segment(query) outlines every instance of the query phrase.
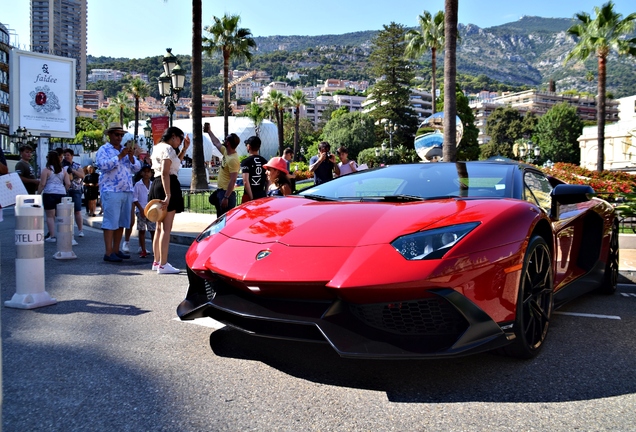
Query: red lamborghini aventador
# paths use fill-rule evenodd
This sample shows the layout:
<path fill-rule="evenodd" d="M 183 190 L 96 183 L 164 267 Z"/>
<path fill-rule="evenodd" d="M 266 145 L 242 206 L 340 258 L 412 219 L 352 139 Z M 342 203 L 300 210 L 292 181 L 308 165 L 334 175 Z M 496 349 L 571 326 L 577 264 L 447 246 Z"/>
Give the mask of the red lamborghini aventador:
<path fill-rule="evenodd" d="M 357 358 L 410 358 L 458 356 L 495 349 L 516 357 L 530 358 L 537 354 L 545 341 L 553 309 L 576 296 L 592 290 L 614 293 L 618 275 L 618 223 L 613 206 L 596 197 L 591 187 L 565 184 L 532 166 L 510 162 L 483 162 L 397 165 L 348 175 L 306 190 L 295 196 L 266 198 L 243 204 L 215 221 L 194 242 L 186 255 L 190 290 L 176 311 L 182 320 L 208 316 L 231 327 L 257 336 L 329 343 L 341 356 Z"/>

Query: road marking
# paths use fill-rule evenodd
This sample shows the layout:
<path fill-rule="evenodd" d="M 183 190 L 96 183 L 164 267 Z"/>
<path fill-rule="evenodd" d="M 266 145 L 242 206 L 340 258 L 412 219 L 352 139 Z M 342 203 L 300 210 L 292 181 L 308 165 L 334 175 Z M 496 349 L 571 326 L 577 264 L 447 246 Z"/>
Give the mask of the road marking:
<path fill-rule="evenodd" d="M 203 317 L 205 318 L 200 318 L 192 320 L 183 320 L 183 321 L 178 318 L 173 318 L 173 320 L 186 323 L 194 324 L 210 328 L 219 329 L 225 327 L 225 325 L 213 319 L 208 317 Z"/>
<path fill-rule="evenodd" d="M 628 297 L 636 297 L 636 293 L 621 293 L 620 292 L 621 296 Z"/>
<path fill-rule="evenodd" d="M 573 316 L 586 317 L 594 318 L 609 319 L 620 320 L 622 319 L 618 316 L 606 315 L 592 314 L 582 313 L 566 312 L 562 312 L 556 311 L 558 312 L 553 312 L 556 314 Z"/>

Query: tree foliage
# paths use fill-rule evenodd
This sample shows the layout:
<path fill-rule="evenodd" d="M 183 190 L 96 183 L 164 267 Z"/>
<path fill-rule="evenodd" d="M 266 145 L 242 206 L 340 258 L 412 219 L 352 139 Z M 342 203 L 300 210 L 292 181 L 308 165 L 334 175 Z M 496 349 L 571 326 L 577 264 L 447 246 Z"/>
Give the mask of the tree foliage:
<path fill-rule="evenodd" d="M 501 156 L 514 159 L 513 148 L 514 142 L 523 137 L 523 119 L 519 111 L 511 107 L 497 107 L 488 118 L 486 129 L 486 134 L 491 137 L 491 141 L 481 146 L 481 157 L 486 159 L 493 156 Z"/>
<path fill-rule="evenodd" d="M 134 117 L 135 123 L 134 130 L 134 134 L 135 140 L 138 136 L 139 114 L 139 108 L 140 100 L 150 95 L 150 90 L 148 84 L 140 78 L 133 78 L 130 82 L 126 88 L 126 92 L 132 96 L 134 100 Z"/>
<path fill-rule="evenodd" d="M 369 98 L 372 102 L 369 105 L 372 110 L 369 115 L 376 121 L 387 120 L 398 126 L 397 130 L 393 138 L 395 145 L 403 145 L 413 147 L 414 137 L 417 127 L 417 121 L 414 111 L 409 105 L 410 95 L 410 83 L 414 75 L 409 63 L 405 58 L 406 43 L 404 40 L 405 30 L 404 26 L 392 22 L 377 34 L 372 43 L 372 51 L 369 58 L 373 73 L 377 79 L 370 92 Z M 382 139 L 384 132 L 383 127 L 377 126 L 376 131 L 377 139 Z"/>
<path fill-rule="evenodd" d="M 294 143 L 293 147 L 294 155 L 295 160 L 298 160 L 300 147 L 300 113 L 301 107 L 307 103 L 307 98 L 302 90 L 296 90 L 290 95 L 289 100 L 290 106 L 292 106 L 294 110 Z"/>
<path fill-rule="evenodd" d="M 412 29 L 407 32 L 405 36 L 407 43 L 405 51 L 407 58 L 417 59 L 424 55 L 426 52 L 431 51 L 431 69 L 432 89 L 433 101 L 436 97 L 436 76 L 437 52 L 443 50 L 445 42 L 444 11 L 438 11 L 433 17 L 429 11 L 424 11 L 418 18 L 419 30 Z"/>
<path fill-rule="evenodd" d="M 577 138 L 582 134 L 583 124 L 579 117 L 575 108 L 566 103 L 561 103 L 554 106 L 544 115 L 539 119 L 534 131 L 533 138 L 539 146 L 541 151 L 541 160 L 545 161 L 549 159 L 553 162 L 559 162 L 576 164 L 580 164 L 580 150 Z"/>
<path fill-rule="evenodd" d="M 349 112 L 333 118 L 328 122 L 323 129 L 323 139 L 330 143 L 333 152 L 340 146 L 345 146 L 348 150 L 349 159 L 356 160 L 358 153 L 365 149 L 374 147 L 376 143 L 374 119 L 367 114 L 360 112 Z"/>
<path fill-rule="evenodd" d="M 298 161 L 302 160 L 302 155 L 301 148 L 307 154 L 307 150 L 315 143 L 320 142 L 320 132 L 315 129 L 311 121 L 307 118 L 300 118 L 298 124 L 298 151 L 294 150 L 294 160 Z M 286 120 L 284 124 L 284 140 L 285 146 L 291 147 L 295 146 L 296 128 L 295 122 L 293 122 L 290 114 L 286 113 L 285 116 Z"/>
<path fill-rule="evenodd" d="M 607 61 L 611 50 L 615 51 L 620 55 L 627 55 L 636 56 L 636 38 L 629 38 L 636 24 L 636 13 L 632 13 L 622 20 L 622 14 L 614 12 L 614 3 L 610 1 L 599 7 L 594 7 L 595 18 L 584 12 L 576 14 L 578 22 L 568 29 L 568 33 L 574 36 L 577 40 L 577 44 L 567 56 L 565 62 L 574 59 L 584 61 L 592 55 L 596 56 L 598 63 L 598 89 L 597 120 L 598 124 L 597 135 L 598 148 L 597 163 L 597 171 L 602 171 L 604 167 L 604 137 L 606 106 L 606 91 Z"/>
<path fill-rule="evenodd" d="M 289 106 L 289 98 L 282 93 L 276 90 L 271 90 L 268 94 L 264 101 L 264 108 L 273 114 L 277 125 L 279 142 L 279 155 L 282 156 L 285 147 L 284 138 L 284 120 L 285 108 Z"/>
<path fill-rule="evenodd" d="M 224 106 L 228 107 L 230 105 L 229 98 L 229 73 L 230 59 L 243 60 L 250 61 L 252 57 L 252 49 L 256 48 L 256 44 L 249 29 L 239 27 L 240 19 L 240 15 L 229 15 L 227 14 L 220 18 L 213 16 L 214 23 L 210 26 L 205 26 L 204 31 L 209 35 L 202 38 L 203 47 L 202 51 L 211 55 L 220 52 L 223 59 L 223 96 Z M 224 109 L 224 135 L 228 136 L 228 111 Z"/>
<path fill-rule="evenodd" d="M 265 109 L 257 103 L 251 102 L 244 111 L 242 116 L 248 117 L 253 122 L 256 136 L 260 136 L 260 130 L 262 122 L 267 116 Z"/>

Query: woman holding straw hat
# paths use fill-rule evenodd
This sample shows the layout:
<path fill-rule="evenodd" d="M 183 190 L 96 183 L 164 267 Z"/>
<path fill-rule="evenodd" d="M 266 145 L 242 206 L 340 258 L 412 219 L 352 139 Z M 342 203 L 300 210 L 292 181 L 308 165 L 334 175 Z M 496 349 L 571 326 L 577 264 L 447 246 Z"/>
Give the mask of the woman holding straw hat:
<path fill-rule="evenodd" d="M 267 196 L 285 196 L 292 193 L 291 186 L 291 182 L 288 176 L 289 173 L 287 167 L 287 163 L 285 159 L 280 157 L 274 157 L 263 167 L 267 169 L 267 174 L 269 185 L 267 192 Z"/>
<path fill-rule="evenodd" d="M 156 270 L 158 274 L 175 274 L 181 271 L 168 263 L 169 242 L 175 214 L 184 211 L 184 203 L 179 182 L 177 176 L 181 163 L 190 144 L 190 136 L 185 136 L 183 131 L 176 127 L 169 127 L 165 132 L 160 143 L 154 146 L 151 158 L 152 162 L 152 168 L 155 172 L 155 178 L 151 185 L 148 197 L 150 203 L 153 199 L 161 200 L 161 208 L 167 211 L 162 220 L 157 221 L 155 235 L 153 241 L 153 247 L 154 261 L 151 270 Z M 180 152 L 178 150 L 182 143 L 184 144 Z"/>
<path fill-rule="evenodd" d="M 41 174 L 40 181 L 37 192 L 42 194 L 42 200 L 45 213 L 49 236 L 45 241 L 48 242 L 56 242 L 55 219 L 57 204 L 61 203 L 62 198 L 66 196 L 66 192 L 70 185 L 70 179 L 66 169 L 62 169 L 59 154 L 55 151 L 50 151 L 47 155 L 47 163 Z"/>

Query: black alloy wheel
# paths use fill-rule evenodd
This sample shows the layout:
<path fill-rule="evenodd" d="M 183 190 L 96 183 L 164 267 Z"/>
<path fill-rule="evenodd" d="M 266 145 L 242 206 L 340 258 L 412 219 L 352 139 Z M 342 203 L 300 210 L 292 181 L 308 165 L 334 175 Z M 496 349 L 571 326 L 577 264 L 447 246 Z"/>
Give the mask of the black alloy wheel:
<path fill-rule="evenodd" d="M 519 289 L 516 317 L 514 328 L 516 339 L 509 345 L 502 348 L 503 354 L 524 359 L 530 359 L 537 355 L 546 338 L 553 307 L 553 277 L 551 252 L 545 240 L 539 236 L 533 236 L 529 243 L 524 259 Z"/>

